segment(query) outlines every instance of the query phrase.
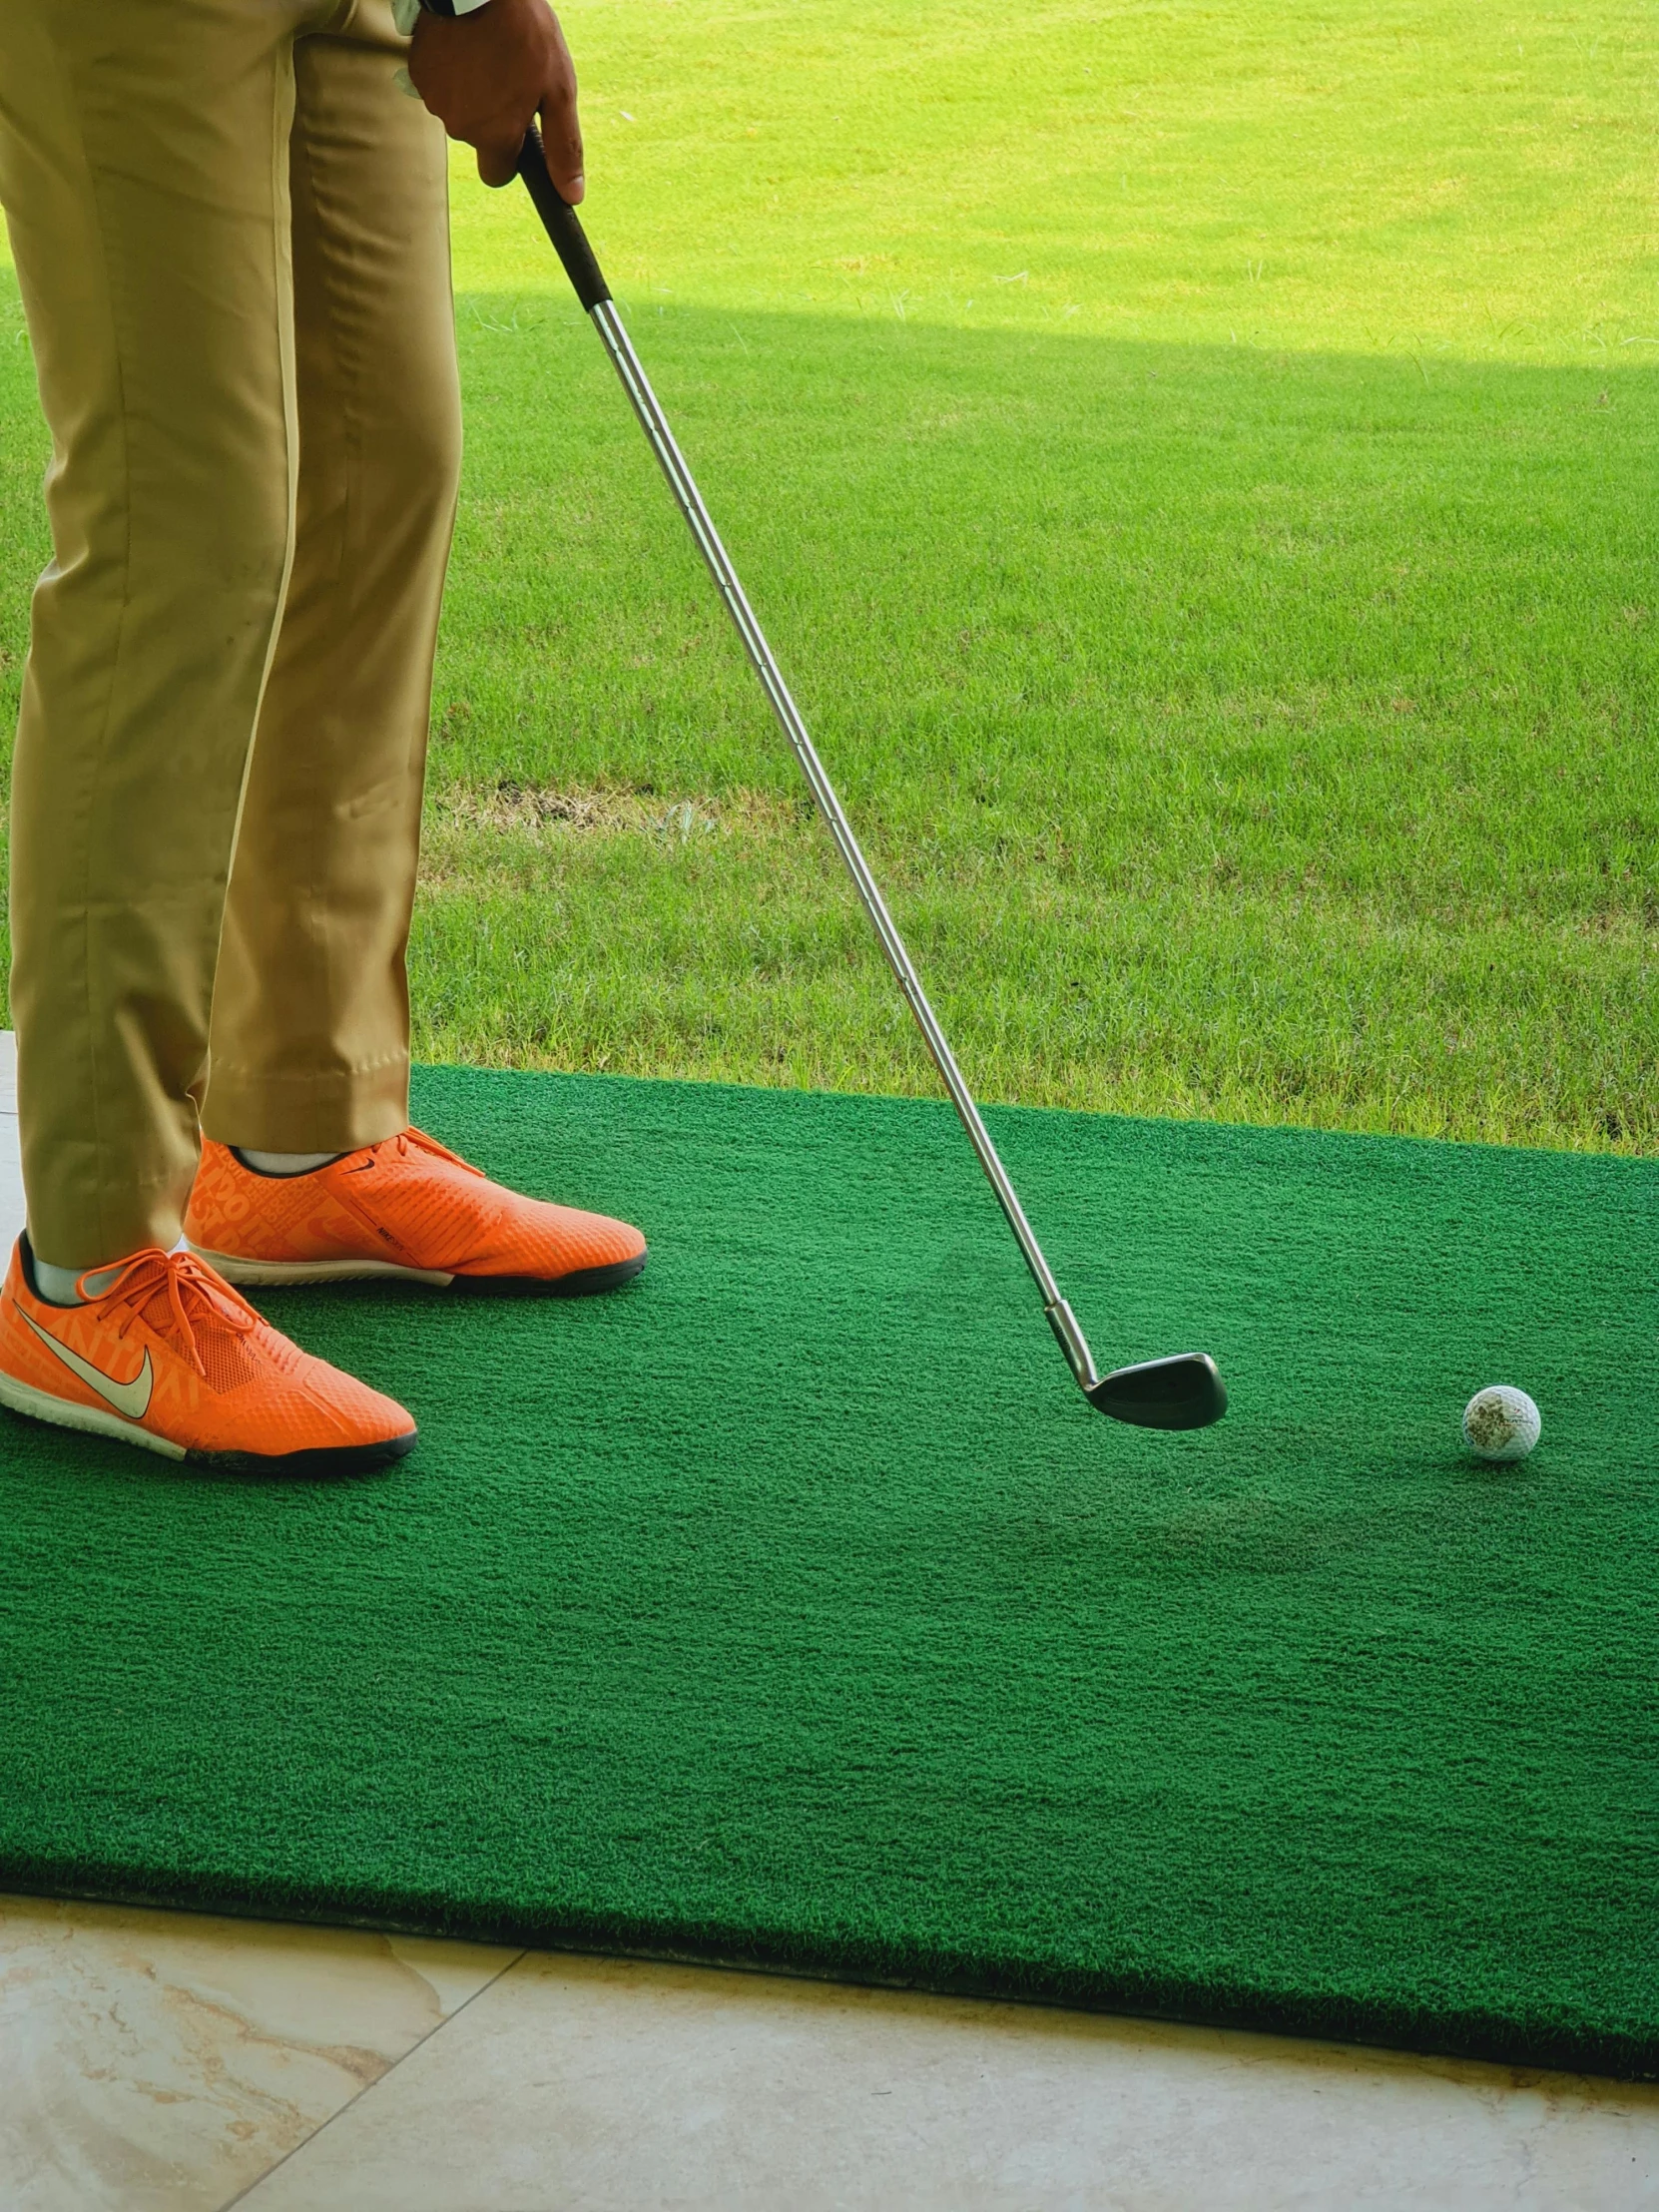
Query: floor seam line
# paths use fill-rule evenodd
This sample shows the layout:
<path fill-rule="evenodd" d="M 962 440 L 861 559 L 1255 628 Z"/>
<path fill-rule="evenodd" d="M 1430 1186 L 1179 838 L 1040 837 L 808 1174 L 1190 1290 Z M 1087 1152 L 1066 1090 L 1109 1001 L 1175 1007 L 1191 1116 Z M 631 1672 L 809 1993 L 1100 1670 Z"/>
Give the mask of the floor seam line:
<path fill-rule="evenodd" d="M 411 2056 L 462 2014 L 476 1999 L 520 1962 L 526 1952 L 521 1947 L 459 2004 L 414 2041 L 373 2080 L 364 2084 L 300 2140 L 260 2174 L 217 2207 L 217 2212 L 231 2212 L 301 2150 L 313 2142 L 330 2126 L 386 2080 Z"/>

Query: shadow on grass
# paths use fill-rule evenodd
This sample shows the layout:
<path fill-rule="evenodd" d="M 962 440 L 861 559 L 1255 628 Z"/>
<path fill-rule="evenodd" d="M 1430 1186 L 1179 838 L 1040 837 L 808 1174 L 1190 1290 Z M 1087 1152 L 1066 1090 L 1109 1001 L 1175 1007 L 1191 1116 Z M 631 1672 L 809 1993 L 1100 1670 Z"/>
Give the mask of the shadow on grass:
<path fill-rule="evenodd" d="M 1433 779 L 1420 795 L 1430 821 L 1469 736 L 1508 758 L 1632 732 L 1655 697 L 1649 577 L 1658 370 L 1545 368 L 1127 343 L 817 317 L 746 316 L 662 308 L 633 315 L 634 334 L 755 598 L 855 783 L 972 782 L 990 803 L 1046 795 L 1088 809 L 1076 768 L 1136 743 L 1196 742 L 1222 777 L 1217 813 L 1295 753 L 1360 746 L 1347 799 L 1363 813 L 1395 767 L 1412 760 Z M 696 790 L 739 777 L 794 786 L 769 745 L 680 524 L 592 334 L 571 306 L 542 298 L 461 302 L 471 442 L 457 568 L 445 625 L 438 757 L 444 774 L 603 775 Z"/>
<path fill-rule="evenodd" d="M 1655 1143 L 1659 802 L 1651 772 L 1655 368 L 1533 366 L 1174 345 L 637 303 L 634 334 L 822 747 L 984 1089 L 999 1098 L 1641 1150 Z M 624 791 L 682 803 L 751 793 L 795 801 L 800 785 L 593 334 L 571 301 L 540 292 L 460 301 L 469 452 L 435 695 L 431 865 L 414 954 L 419 1047 L 424 1056 L 904 1090 L 931 1085 L 815 830 L 732 833 L 693 840 L 492 825 L 494 797 Z M 22 347 L 0 359 L 0 684 L 15 690 L 27 585 L 45 550 L 32 484 L 45 452 Z"/>

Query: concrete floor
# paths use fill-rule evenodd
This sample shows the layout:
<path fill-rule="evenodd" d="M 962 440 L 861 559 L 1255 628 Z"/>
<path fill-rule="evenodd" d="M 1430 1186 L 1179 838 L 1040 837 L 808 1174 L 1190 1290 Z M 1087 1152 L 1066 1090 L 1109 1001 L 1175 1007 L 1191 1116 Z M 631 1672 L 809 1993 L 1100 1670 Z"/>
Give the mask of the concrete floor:
<path fill-rule="evenodd" d="M 0 1901 L 0 2208 L 13 2212 L 645 2212 L 645 2207 L 939 2212 L 1659 2212 L 1659 2090 L 1266 2037 L 695 1969 L 11 1897 Z M 21 1221 L 9 1038 L 0 1035 L 0 1234 Z"/>

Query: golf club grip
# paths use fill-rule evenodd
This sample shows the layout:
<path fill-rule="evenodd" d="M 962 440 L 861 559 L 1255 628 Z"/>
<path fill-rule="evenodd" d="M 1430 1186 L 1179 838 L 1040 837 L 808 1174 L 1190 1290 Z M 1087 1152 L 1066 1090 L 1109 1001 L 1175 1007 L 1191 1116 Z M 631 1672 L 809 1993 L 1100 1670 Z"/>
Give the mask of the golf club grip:
<path fill-rule="evenodd" d="M 589 243 L 573 208 L 564 201 L 548 176 L 540 134 L 533 124 L 525 137 L 517 169 L 583 308 L 589 312 L 612 296 Z"/>

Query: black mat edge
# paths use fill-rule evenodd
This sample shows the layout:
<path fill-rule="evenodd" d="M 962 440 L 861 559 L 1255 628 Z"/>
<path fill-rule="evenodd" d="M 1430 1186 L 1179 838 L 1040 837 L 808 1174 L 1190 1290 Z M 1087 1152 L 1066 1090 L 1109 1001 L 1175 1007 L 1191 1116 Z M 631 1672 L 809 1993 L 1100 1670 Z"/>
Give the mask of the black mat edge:
<path fill-rule="evenodd" d="M 832 1958 L 822 1943 L 788 1934 L 738 1936 L 730 1931 L 693 1932 L 594 1914 L 459 1909 L 429 1900 L 354 1901 L 344 1896 L 317 1899 L 276 1885 L 264 1892 L 206 1881 L 151 1882 L 117 1870 L 63 1874 L 0 1857 L 0 1892 L 51 1900 L 412 1936 L 604 1958 L 621 1958 L 963 1998 L 993 2000 L 1490 2064 L 1531 2073 L 1590 2075 L 1631 2082 L 1659 2081 L 1659 2031 L 1512 2019 L 1473 2009 L 1410 2010 L 1344 1997 L 1293 1995 L 1241 1985 L 1200 1990 L 1169 1977 L 965 1960 L 937 1951 L 905 1964 L 868 1939 L 848 1938 Z"/>

